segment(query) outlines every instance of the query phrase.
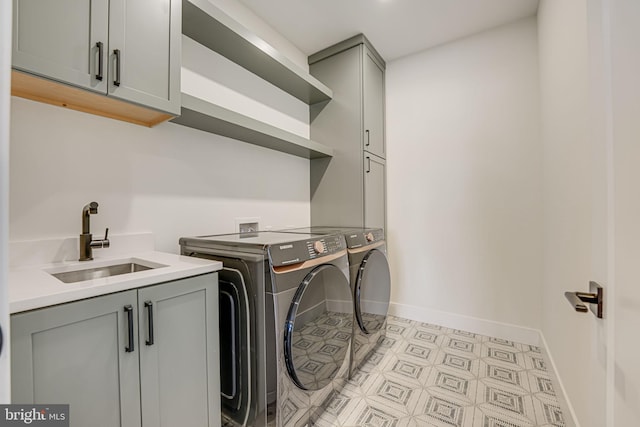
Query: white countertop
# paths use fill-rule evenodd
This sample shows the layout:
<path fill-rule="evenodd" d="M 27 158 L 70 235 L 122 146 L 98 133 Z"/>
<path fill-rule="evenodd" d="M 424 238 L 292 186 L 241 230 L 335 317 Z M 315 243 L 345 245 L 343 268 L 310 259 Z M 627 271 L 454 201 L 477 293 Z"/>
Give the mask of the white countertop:
<path fill-rule="evenodd" d="M 215 261 L 154 251 L 120 253 L 101 257 L 92 261 L 66 261 L 12 268 L 9 272 L 9 303 L 10 313 L 15 313 L 73 301 L 160 283 L 217 271 L 222 268 L 222 263 Z M 50 274 L 52 272 L 87 269 L 137 260 L 141 264 L 158 264 L 162 267 L 131 273 L 73 283 L 64 283 Z"/>

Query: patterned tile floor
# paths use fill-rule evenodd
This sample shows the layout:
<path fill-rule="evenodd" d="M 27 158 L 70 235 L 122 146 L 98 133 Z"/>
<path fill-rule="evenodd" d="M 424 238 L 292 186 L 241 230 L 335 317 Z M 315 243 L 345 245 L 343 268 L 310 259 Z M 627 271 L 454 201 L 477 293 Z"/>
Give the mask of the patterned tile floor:
<path fill-rule="evenodd" d="M 564 427 L 565 423 L 540 349 L 536 347 L 395 317 L 390 317 L 387 326 L 387 336 L 378 351 L 372 355 L 338 395 L 329 402 L 327 409 L 314 424 L 325 427 L 428 427 Z"/>
<path fill-rule="evenodd" d="M 309 321 L 301 327 L 297 324 L 293 331 L 292 346 L 292 357 L 299 381 L 309 389 L 318 389 L 327 385 L 336 374 L 344 360 L 348 351 L 352 333 L 352 313 L 341 313 L 328 311 L 322 313 Z"/>

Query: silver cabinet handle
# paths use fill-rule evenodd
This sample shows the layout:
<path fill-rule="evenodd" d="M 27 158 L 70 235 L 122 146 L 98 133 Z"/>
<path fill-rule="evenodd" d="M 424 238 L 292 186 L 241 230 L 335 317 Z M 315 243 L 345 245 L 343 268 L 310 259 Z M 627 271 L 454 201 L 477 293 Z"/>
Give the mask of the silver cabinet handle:
<path fill-rule="evenodd" d="M 366 146 L 370 146 L 370 132 L 367 128 L 367 130 L 365 130 L 367 138 Z"/>
<path fill-rule="evenodd" d="M 97 64 L 98 71 L 95 77 L 97 80 L 102 81 L 103 79 L 103 44 L 102 42 L 98 42 L 97 41 L 96 46 L 98 49 L 98 66 Z"/>
<path fill-rule="evenodd" d="M 370 173 L 371 169 L 371 159 L 368 155 L 366 158 L 367 162 L 367 168 L 366 173 Z"/>
<path fill-rule="evenodd" d="M 115 77 L 113 84 L 116 86 L 120 86 L 120 66 L 121 68 L 120 61 L 120 50 L 115 48 L 114 52 L 116 64 Z"/>

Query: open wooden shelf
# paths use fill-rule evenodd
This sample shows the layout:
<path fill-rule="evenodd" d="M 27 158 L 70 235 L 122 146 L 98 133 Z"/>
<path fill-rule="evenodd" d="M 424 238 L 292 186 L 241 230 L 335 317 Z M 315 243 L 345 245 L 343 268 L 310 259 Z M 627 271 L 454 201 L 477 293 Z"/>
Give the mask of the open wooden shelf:
<path fill-rule="evenodd" d="M 330 100 L 333 95 L 330 89 L 303 69 L 298 66 L 253 33 L 227 15 L 207 0 L 183 0 L 182 27 L 183 34 L 252 72 L 258 76 L 309 105 Z"/>
<path fill-rule="evenodd" d="M 185 126 L 228 137 L 278 151 L 309 159 L 325 157 L 330 157 L 334 154 L 332 149 L 314 141 L 299 136 L 263 122 L 259 121 L 185 93 L 182 93 L 182 106 L 181 115 L 170 121 Z"/>

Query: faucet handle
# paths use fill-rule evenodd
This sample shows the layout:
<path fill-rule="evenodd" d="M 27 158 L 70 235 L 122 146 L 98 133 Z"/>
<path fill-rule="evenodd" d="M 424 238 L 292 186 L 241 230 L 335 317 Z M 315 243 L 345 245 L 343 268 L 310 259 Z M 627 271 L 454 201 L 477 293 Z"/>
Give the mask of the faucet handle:
<path fill-rule="evenodd" d="M 109 228 L 107 227 L 105 230 L 105 235 L 103 240 L 102 241 L 102 248 L 108 248 L 110 247 L 110 243 L 108 239 Z"/>

